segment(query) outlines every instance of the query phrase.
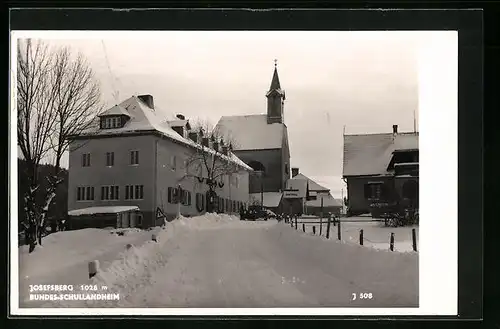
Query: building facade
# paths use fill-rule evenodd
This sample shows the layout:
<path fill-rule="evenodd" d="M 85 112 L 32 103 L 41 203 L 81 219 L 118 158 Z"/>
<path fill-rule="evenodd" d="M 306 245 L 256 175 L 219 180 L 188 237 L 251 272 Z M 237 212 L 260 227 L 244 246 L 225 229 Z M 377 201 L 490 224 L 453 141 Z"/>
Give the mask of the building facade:
<path fill-rule="evenodd" d="M 337 216 L 340 215 L 340 210 L 342 206 L 341 201 L 334 198 L 331 194 L 329 189 L 319 184 L 303 174 L 299 172 L 299 168 L 292 168 L 292 177 L 287 183 L 287 188 L 284 195 L 283 209 L 288 213 L 296 214 L 296 213 L 319 216 L 323 214 L 331 213 Z"/>
<path fill-rule="evenodd" d="M 198 161 L 192 161 L 201 150 L 209 154 L 208 160 L 233 164 L 234 170 L 220 177 L 216 189 L 219 211 L 233 213 L 237 212 L 240 206 L 247 206 L 249 201 L 249 173 L 253 170 L 229 151 L 219 152 L 210 147 L 204 149 L 195 137 L 190 139 L 189 123 L 182 116 L 172 121 L 165 120 L 155 111 L 152 95 L 143 95 L 137 97 L 133 96 L 103 113 L 91 128 L 80 135 L 71 137 L 69 159 L 68 211 L 85 208 L 106 207 L 137 206 L 141 213 L 140 227 L 148 227 L 158 225 L 164 217 L 171 218 L 179 213 L 185 216 L 199 215 L 206 211 L 208 185 L 206 184 L 207 172 L 206 167 Z M 178 196 L 183 201 L 179 204 L 175 201 Z"/>
<path fill-rule="evenodd" d="M 218 132 L 232 141 L 234 154 L 254 170 L 249 179 L 250 193 L 263 193 L 272 200 L 276 200 L 286 187 L 286 183 L 290 176 L 290 155 L 287 128 L 284 122 L 284 112 L 285 92 L 281 88 L 277 68 L 275 67 L 270 87 L 266 94 L 267 100 L 267 114 L 262 114 L 231 116 L 222 116 L 216 126 Z"/>
<path fill-rule="evenodd" d="M 378 203 L 387 203 L 400 202 L 409 206 L 418 207 L 419 171 L 418 132 L 398 132 L 398 126 L 394 124 L 392 133 L 353 135 L 344 135 L 344 146 L 343 177 L 347 185 L 348 215 L 355 215 L 372 212 L 374 207 Z"/>

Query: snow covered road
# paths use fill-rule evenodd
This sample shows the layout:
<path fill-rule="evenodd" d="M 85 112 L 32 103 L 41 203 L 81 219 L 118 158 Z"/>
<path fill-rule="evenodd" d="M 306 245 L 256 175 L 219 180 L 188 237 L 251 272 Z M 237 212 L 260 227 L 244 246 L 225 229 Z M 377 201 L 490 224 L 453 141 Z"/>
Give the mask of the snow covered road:
<path fill-rule="evenodd" d="M 237 308 L 252 307 L 418 307 L 418 255 L 414 253 L 394 253 L 345 244 L 296 231 L 283 223 L 269 222 L 241 222 L 237 221 L 229 224 L 183 232 L 163 244 L 162 255 L 155 269 L 139 277 L 132 278 L 117 291 L 122 297 L 119 301 L 94 303 L 93 307 L 208 307 L 212 308 L 227 307 Z M 359 294 L 372 293 L 372 299 L 360 299 Z M 353 300 L 353 293 L 358 297 Z"/>

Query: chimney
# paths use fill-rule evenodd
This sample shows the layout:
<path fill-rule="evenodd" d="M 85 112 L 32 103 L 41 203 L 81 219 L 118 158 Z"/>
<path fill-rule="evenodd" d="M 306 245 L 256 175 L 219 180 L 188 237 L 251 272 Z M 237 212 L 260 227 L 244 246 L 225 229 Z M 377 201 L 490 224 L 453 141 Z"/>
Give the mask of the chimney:
<path fill-rule="evenodd" d="M 177 114 L 176 117 L 181 120 L 185 120 L 185 116 L 181 114 Z"/>
<path fill-rule="evenodd" d="M 207 137 L 203 137 L 202 140 L 202 145 L 206 147 L 209 147 L 209 139 Z"/>
<path fill-rule="evenodd" d="M 153 96 L 151 95 L 140 95 L 137 97 L 149 107 L 149 108 L 154 109 L 154 105 Z"/>
<path fill-rule="evenodd" d="M 295 167 L 296 168 L 292 168 L 292 178 L 298 175 L 299 173 L 299 168 Z"/>
<path fill-rule="evenodd" d="M 198 133 L 196 132 L 189 132 L 188 137 L 189 135 L 189 139 L 190 139 L 196 143 L 198 143 Z"/>
<path fill-rule="evenodd" d="M 398 132 L 398 125 L 394 125 L 392 126 L 393 128 L 393 134 L 397 134 Z"/>

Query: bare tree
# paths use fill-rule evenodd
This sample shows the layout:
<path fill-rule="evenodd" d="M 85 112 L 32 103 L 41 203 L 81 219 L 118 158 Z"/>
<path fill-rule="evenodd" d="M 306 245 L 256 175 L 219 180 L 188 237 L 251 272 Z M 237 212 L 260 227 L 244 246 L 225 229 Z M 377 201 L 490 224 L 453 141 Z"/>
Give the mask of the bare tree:
<path fill-rule="evenodd" d="M 84 56 L 80 52 L 74 59 L 69 48 L 65 47 L 58 50 L 55 54 L 51 79 L 54 84 L 55 93 L 54 98 L 54 107 L 56 119 L 56 127 L 51 139 L 51 144 L 55 160 L 55 170 L 54 175 L 58 177 L 60 169 L 60 164 L 63 154 L 68 150 L 69 144 L 69 136 L 78 135 L 85 130 L 91 125 L 103 108 L 101 101 L 101 95 L 99 83 L 94 77 L 94 73 Z"/>
<path fill-rule="evenodd" d="M 54 94 L 53 86 L 48 78 L 51 71 L 52 57 L 47 46 L 40 41 L 34 43 L 29 39 L 25 41 L 19 40 L 17 58 L 17 97 L 16 101 L 17 109 L 17 129 L 18 145 L 23 157 L 26 161 L 27 167 L 25 174 L 28 180 L 30 188 L 24 198 L 26 217 L 24 225 L 27 240 L 30 246 L 30 253 L 35 247 L 37 234 L 40 228 L 39 210 L 36 204 L 38 189 L 38 170 L 41 161 L 50 149 L 50 137 L 53 131 L 55 114 L 53 110 Z"/>
<path fill-rule="evenodd" d="M 207 211 L 211 212 L 216 211 L 215 207 L 216 189 L 224 186 L 224 178 L 229 177 L 230 181 L 235 173 L 236 174 L 241 171 L 241 167 L 234 162 L 235 158 L 232 152 L 235 141 L 229 137 L 225 136 L 208 122 L 201 121 L 194 124 L 192 131 L 197 133 L 199 141 L 195 150 L 186 160 L 184 164 L 185 173 L 181 180 L 190 177 L 196 178 L 199 182 L 208 185 L 208 190 Z"/>
<path fill-rule="evenodd" d="M 61 159 L 68 146 L 67 137 L 73 134 L 77 134 L 88 127 L 92 118 L 92 112 L 98 108 L 100 96 L 98 85 L 94 81 L 92 71 L 81 55 L 72 61 L 69 49 L 65 48 L 53 51 L 40 40 L 34 42 L 29 40 L 19 40 L 17 59 L 17 97 L 16 101 L 18 122 L 17 128 L 19 149 L 27 164 L 26 173 L 30 188 L 23 200 L 27 215 L 23 223 L 27 241 L 30 246 L 30 253 L 34 250 L 37 243 L 41 244 L 42 236 L 49 207 L 55 197 L 55 190 L 62 180 L 59 176 Z M 54 158 L 56 170 L 53 176 L 47 177 L 49 184 L 47 191 L 39 191 L 39 180 L 38 173 L 41 160 L 49 154 Z M 44 193 L 44 204 L 37 204 L 37 193 Z"/>

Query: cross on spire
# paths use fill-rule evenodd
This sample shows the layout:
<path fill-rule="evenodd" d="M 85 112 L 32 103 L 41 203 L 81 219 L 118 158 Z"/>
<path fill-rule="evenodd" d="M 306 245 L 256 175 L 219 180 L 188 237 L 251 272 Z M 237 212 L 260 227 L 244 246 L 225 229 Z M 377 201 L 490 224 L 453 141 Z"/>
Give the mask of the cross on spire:
<path fill-rule="evenodd" d="M 274 66 L 277 67 L 277 59 L 274 59 Z"/>

